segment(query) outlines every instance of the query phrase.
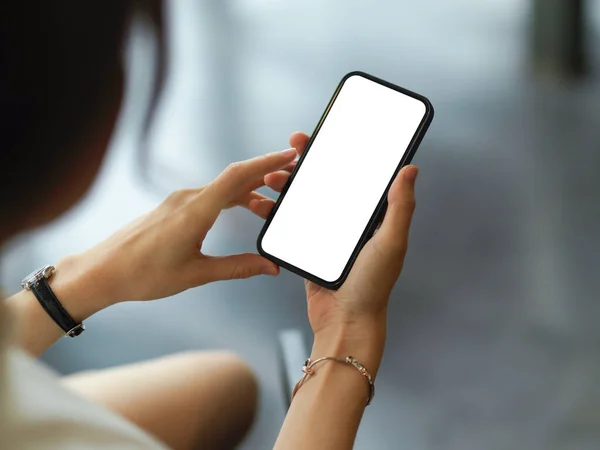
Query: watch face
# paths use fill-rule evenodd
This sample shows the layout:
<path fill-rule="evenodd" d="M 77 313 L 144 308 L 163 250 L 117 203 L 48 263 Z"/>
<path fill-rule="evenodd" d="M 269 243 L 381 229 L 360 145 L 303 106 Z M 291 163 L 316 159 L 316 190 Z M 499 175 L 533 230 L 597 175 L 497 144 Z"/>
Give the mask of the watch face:
<path fill-rule="evenodd" d="M 35 278 L 36 280 L 42 274 L 43 270 L 44 269 L 38 269 L 32 272 L 24 278 L 24 281 L 31 281 Z"/>
<path fill-rule="evenodd" d="M 28 288 L 34 283 L 40 279 L 45 277 L 46 278 L 50 277 L 54 271 L 54 267 L 49 265 L 45 266 L 32 272 L 28 275 L 22 280 L 21 284 L 23 288 Z"/>

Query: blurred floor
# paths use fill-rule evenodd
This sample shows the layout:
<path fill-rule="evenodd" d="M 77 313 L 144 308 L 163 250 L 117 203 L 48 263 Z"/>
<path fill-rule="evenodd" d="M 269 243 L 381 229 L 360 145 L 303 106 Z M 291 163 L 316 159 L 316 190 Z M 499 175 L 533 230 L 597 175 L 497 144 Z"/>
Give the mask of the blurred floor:
<path fill-rule="evenodd" d="M 173 70 L 154 136 L 155 176 L 170 186 L 203 184 L 217 174 L 229 162 L 286 146 L 289 133 L 299 129 L 311 132 L 340 77 L 358 68 L 429 96 L 436 108 L 436 119 L 414 162 L 422 167 L 418 185 L 418 203 L 405 270 L 391 300 L 387 352 L 377 381 L 378 394 L 366 413 L 357 441 L 357 449 L 556 449 L 587 450 L 600 446 L 600 312 L 597 256 L 600 250 L 600 126 L 600 83 L 594 78 L 572 86 L 535 86 L 527 77 L 525 45 L 527 10 L 524 0 L 424 2 L 299 1 L 255 0 L 173 2 L 174 37 Z M 88 330 L 77 342 L 61 341 L 43 359 L 63 372 L 124 363 L 191 348 L 230 348 L 242 354 L 259 372 L 263 398 L 258 422 L 243 449 L 265 449 L 273 443 L 285 411 L 278 373 L 276 335 L 284 327 L 307 327 L 302 282 L 285 272 L 280 277 L 210 285 L 157 303 L 119 305 L 88 320 Z M 101 177 L 90 196 L 64 220 L 14 243 L 6 254 L 0 270 L 9 289 L 30 269 L 87 247 L 161 200 L 141 185 L 132 166 L 137 108 L 129 103 Z M 261 223 L 244 210 L 232 210 L 222 215 L 205 246 L 212 253 L 252 251 Z M 598 2 L 590 2 L 598 25 Z M 177 174 L 177 183 L 166 175 L 167 170 Z"/>

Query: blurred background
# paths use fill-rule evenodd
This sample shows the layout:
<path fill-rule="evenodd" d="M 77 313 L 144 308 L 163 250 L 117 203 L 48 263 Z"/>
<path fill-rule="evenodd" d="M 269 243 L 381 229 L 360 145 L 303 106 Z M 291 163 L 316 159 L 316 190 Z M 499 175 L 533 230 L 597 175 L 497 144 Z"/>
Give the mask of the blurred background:
<path fill-rule="evenodd" d="M 157 204 L 172 190 L 207 183 L 230 162 L 288 147 L 288 136 L 297 129 L 311 133 L 340 78 L 349 71 L 362 70 L 428 96 L 436 108 L 436 118 L 414 161 L 420 168 L 416 212 L 405 269 L 391 300 L 387 349 L 377 382 L 378 396 L 367 410 L 357 440 L 356 449 L 559 449 L 584 450 L 600 447 L 600 284 L 598 256 L 600 249 L 600 82 L 598 77 L 600 2 L 573 0 L 449 0 L 445 1 L 271 0 L 174 0 L 168 2 L 169 74 L 147 148 L 140 148 L 140 130 L 152 83 L 154 41 L 142 23 L 135 24 L 127 54 L 129 73 L 126 104 L 100 177 L 86 199 L 61 220 L 14 241 L 2 254 L 2 284 L 14 292 L 23 275 L 64 255 L 85 249 Z M 307 330 L 303 284 L 299 278 L 283 272 L 279 277 L 213 284 L 159 302 L 122 304 L 87 320 L 88 331 L 75 342 L 63 340 L 42 358 L 62 373 L 136 361 L 188 349 L 228 348 L 242 354 L 257 371 L 262 386 L 259 419 L 242 449 L 268 449 L 274 441 L 287 408 L 280 377 L 277 335 L 287 328 Z M 224 212 L 205 243 L 208 253 L 252 252 L 262 222 L 242 209 Z"/>

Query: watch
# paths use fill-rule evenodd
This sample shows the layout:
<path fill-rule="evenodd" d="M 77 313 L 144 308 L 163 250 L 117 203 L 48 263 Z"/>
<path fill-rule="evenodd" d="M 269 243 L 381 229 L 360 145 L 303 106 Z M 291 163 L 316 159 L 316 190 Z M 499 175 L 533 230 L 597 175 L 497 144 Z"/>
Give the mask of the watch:
<path fill-rule="evenodd" d="M 51 288 L 48 281 L 52 276 L 56 270 L 54 266 L 47 265 L 33 272 L 22 280 L 21 285 L 24 289 L 32 292 L 44 309 L 56 324 L 64 331 L 66 336 L 73 338 L 79 335 L 86 329 L 82 322 L 76 322 L 63 307 Z"/>

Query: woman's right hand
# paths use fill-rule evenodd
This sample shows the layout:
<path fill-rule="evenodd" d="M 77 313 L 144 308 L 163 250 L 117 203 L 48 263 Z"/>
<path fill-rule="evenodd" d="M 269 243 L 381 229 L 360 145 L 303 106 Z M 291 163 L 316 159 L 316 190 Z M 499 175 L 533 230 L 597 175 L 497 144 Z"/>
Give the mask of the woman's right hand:
<path fill-rule="evenodd" d="M 306 282 L 308 313 L 311 326 L 316 336 L 345 328 L 357 327 L 354 331 L 361 336 L 361 329 L 366 332 L 373 327 L 385 330 L 386 315 L 390 293 L 400 274 L 407 249 L 410 224 L 415 206 L 414 185 L 418 170 L 415 166 L 407 166 L 401 170 L 391 187 L 388 196 L 388 208 L 384 219 L 378 231 L 363 247 L 347 279 L 337 291 L 328 290 L 311 282 Z"/>
<path fill-rule="evenodd" d="M 418 170 L 415 166 L 407 166 L 400 171 L 389 191 L 387 212 L 379 230 L 366 244 L 360 253 L 345 283 L 336 291 L 329 290 L 310 282 L 306 282 L 309 321 L 315 335 L 313 358 L 339 353 L 332 356 L 355 356 L 373 372 L 377 371 L 385 341 L 386 317 L 389 295 L 400 274 L 407 248 L 409 230 L 415 205 L 414 185 Z M 280 191 L 290 175 L 284 172 L 278 172 L 265 177 L 265 183 L 274 189 Z M 301 133 L 295 133 L 289 141 L 301 154 L 309 138 Z M 260 215 L 267 213 L 270 209 L 267 202 L 263 201 L 250 204 L 250 208 Z"/>

